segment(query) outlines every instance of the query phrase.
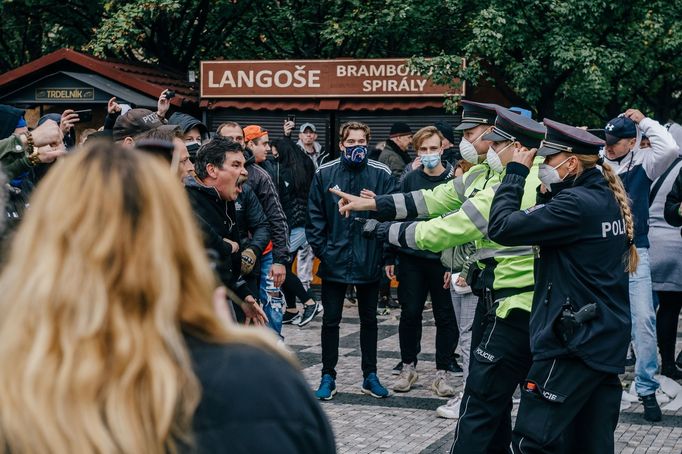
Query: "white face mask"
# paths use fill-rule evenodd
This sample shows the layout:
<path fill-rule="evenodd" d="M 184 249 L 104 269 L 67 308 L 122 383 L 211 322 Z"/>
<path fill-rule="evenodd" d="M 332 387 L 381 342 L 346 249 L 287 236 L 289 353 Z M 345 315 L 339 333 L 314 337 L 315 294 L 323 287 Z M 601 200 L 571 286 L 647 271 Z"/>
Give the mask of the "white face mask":
<path fill-rule="evenodd" d="M 478 164 L 478 154 L 473 144 L 466 140 L 467 139 L 462 138 L 459 147 L 460 153 L 463 159 L 472 164 Z"/>
<path fill-rule="evenodd" d="M 558 168 L 568 161 L 569 157 L 556 166 L 554 167 L 547 164 L 540 164 L 538 172 L 538 176 L 541 182 L 544 184 L 548 191 L 551 191 L 551 185 L 554 184 L 561 183 L 565 179 L 568 174 L 562 178 L 558 172 Z"/>
<path fill-rule="evenodd" d="M 493 146 L 489 147 L 486 157 L 487 162 L 492 170 L 499 173 L 504 170 L 504 166 L 499 156 L 510 147 L 514 144 L 512 143 L 502 149 L 499 153 L 495 151 L 492 147 Z"/>
<path fill-rule="evenodd" d="M 488 129 L 482 133 L 472 142 L 470 142 L 464 138 L 461 139 L 459 149 L 460 147 L 460 153 L 465 160 L 472 164 L 479 164 L 479 156 L 477 151 L 473 145 L 480 140 L 488 131 Z"/>

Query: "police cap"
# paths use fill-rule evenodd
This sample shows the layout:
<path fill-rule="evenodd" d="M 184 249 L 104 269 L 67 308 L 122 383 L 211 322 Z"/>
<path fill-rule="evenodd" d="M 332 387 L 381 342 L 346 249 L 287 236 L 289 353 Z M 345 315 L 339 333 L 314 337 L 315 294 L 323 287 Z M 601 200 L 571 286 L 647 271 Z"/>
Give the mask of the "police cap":
<path fill-rule="evenodd" d="M 461 123 L 454 129 L 459 130 L 465 130 L 473 128 L 480 125 L 493 125 L 497 114 L 497 110 L 500 106 L 494 104 L 482 103 L 466 100 L 462 100 L 461 103 L 463 107 L 462 118 Z"/>
<path fill-rule="evenodd" d="M 546 129 L 543 125 L 531 119 L 500 107 L 497 112 L 498 112 L 493 130 L 482 137 L 483 140 L 489 140 L 495 142 L 509 141 L 518 142 L 525 147 L 530 148 L 539 148 L 541 141 L 545 138 Z"/>
<path fill-rule="evenodd" d="M 605 140 L 605 133 L 604 129 L 598 128 L 588 128 L 587 131 L 600 139 Z"/>
<path fill-rule="evenodd" d="M 568 152 L 586 155 L 598 155 L 600 150 L 604 145 L 604 141 L 586 130 L 554 121 L 546 118 L 543 123 L 547 129 L 546 137 L 542 142 L 537 153 L 540 156 L 548 156 L 563 152 Z"/>

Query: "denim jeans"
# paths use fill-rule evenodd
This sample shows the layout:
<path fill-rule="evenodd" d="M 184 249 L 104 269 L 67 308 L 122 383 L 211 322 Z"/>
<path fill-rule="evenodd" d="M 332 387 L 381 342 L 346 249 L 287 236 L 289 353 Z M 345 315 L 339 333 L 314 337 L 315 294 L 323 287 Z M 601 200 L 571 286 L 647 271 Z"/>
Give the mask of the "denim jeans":
<path fill-rule="evenodd" d="M 630 275 L 629 282 L 629 290 L 632 325 L 632 339 L 636 357 L 635 374 L 635 389 L 638 395 L 645 396 L 652 394 L 660 387 L 659 383 L 654 377 L 658 369 L 658 356 L 656 334 L 656 314 L 654 309 L 648 248 L 637 248 L 639 262 L 636 273 Z"/>
<path fill-rule="evenodd" d="M 263 304 L 263 308 L 268 320 L 268 324 L 277 334 L 281 338 L 283 338 L 281 334 L 282 326 L 282 319 L 284 307 L 284 299 L 279 288 L 274 287 L 274 283 L 268 276 L 273 264 L 273 260 L 272 251 L 261 257 L 260 281 L 259 294 L 260 300 Z"/>

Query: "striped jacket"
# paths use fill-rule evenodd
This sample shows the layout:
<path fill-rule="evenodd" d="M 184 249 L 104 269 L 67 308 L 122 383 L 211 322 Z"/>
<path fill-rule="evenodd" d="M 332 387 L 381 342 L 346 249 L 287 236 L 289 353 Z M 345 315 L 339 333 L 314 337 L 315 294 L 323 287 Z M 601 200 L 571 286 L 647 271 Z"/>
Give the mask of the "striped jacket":
<path fill-rule="evenodd" d="M 370 212 L 357 212 L 347 218 L 340 215 L 338 211 L 338 197 L 330 192 L 328 188 L 336 188 L 348 193 L 358 195 L 362 189 L 369 189 L 378 195 L 391 193 L 397 190 L 397 180 L 392 177 L 388 167 L 374 160 L 367 160 L 360 168 L 352 168 L 338 158 L 328 163 L 320 166 L 315 173 L 309 195 L 306 237 L 315 254 L 320 260 L 320 266 L 317 274 L 323 279 L 331 281 L 358 284 L 371 283 L 380 280 L 382 261 L 382 245 L 374 239 L 369 239 L 362 236 L 362 224 L 353 219 L 358 218 L 370 218 Z"/>

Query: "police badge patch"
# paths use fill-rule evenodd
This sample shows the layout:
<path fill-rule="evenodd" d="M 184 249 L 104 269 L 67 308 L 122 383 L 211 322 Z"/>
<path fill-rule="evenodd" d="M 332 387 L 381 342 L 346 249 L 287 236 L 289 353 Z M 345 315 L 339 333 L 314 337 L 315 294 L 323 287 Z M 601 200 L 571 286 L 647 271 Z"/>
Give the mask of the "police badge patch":
<path fill-rule="evenodd" d="M 536 205 L 525 210 L 524 211 L 525 214 L 530 214 L 535 211 L 545 206 L 545 204 L 538 204 L 540 205 Z"/>

